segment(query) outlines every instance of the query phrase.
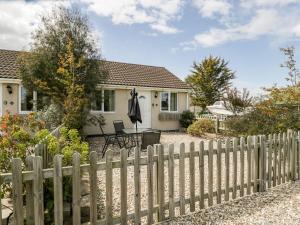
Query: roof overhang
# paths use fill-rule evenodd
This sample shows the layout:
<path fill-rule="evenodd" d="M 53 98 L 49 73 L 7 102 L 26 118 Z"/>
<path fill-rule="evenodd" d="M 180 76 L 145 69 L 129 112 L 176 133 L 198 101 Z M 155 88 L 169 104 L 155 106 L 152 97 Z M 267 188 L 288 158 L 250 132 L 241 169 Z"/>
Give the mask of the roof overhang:
<path fill-rule="evenodd" d="M 7 78 L 0 78 L 0 83 L 10 83 L 17 84 L 21 84 L 21 79 L 17 79 Z"/>
<path fill-rule="evenodd" d="M 191 89 L 187 89 L 173 88 L 167 88 L 155 87 L 137 86 L 118 85 L 108 84 L 100 84 L 99 83 L 98 88 L 103 88 L 120 89 L 127 89 L 129 90 L 134 88 L 139 89 L 145 90 L 158 91 L 167 91 L 182 92 L 186 93 L 187 92 L 191 93 Z"/>

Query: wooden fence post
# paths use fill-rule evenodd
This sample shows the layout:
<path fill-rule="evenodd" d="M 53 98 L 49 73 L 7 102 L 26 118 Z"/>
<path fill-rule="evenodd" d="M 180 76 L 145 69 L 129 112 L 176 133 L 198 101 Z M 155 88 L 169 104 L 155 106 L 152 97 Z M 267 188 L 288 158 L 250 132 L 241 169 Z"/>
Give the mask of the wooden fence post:
<path fill-rule="evenodd" d="M 292 134 L 292 158 L 291 156 L 292 164 L 292 180 L 295 181 L 296 179 L 296 162 L 297 158 L 296 151 L 297 146 L 296 139 L 295 131 L 293 131 Z"/>
<path fill-rule="evenodd" d="M 181 142 L 180 147 L 179 165 L 179 191 L 180 209 L 180 215 L 184 215 L 185 213 L 185 144 Z"/>
<path fill-rule="evenodd" d="M 218 117 L 216 117 L 215 122 L 215 131 L 217 135 L 219 132 L 219 128 L 220 122 Z"/>
<path fill-rule="evenodd" d="M 228 201 L 229 199 L 230 178 L 230 140 L 227 138 L 225 141 L 225 201 Z"/>
<path fill-rule="evenodd" d="M 97 153 L 94 151 L 93 150 L 90 154 L 90 159 L 89 157 L 90 165 L 90 170 L 89 172 L 90 182 L 90 222 L 92 225 L 96 225 L 97 223 L 97 181 Z M 107 156 L 108 150 L 106 153 L 106 158 Z M 107 216 L 106 219 L 107 220 L 108 220 Z"/>
<path fill-rule="evenodd" d="M 34 215 L 35 225 L 44 225 L 44 207 L 43 188 L 43 174 L 42 167 L 43 165 L 41 156 L 35 156 L 33 162 L 34 180 L 33 184 L 34 198 Z"/>
<path fill-rule="evenodd" d="M 62 156 L 60 155 L 55 155 L 54 158 L 54 166 L 53 170 L 54 170 L 53 176 L 54 194 L 54 217 L 55 225 L 63 225 L 63 186 L 62 167 Z"/>
<path fill-rule="evenodd" d="M 169 155 L 168 168 L 169 186 L 169 215 L 170 219 L 171 219 L 175 217 L 175 213 L 174 196 L 174 144 L 171 144 L 168 146 L 169 150 Z"/>
<path fill-rule="evenodd" d="M 165 217 L 164 202 L 165 202 L 164 193 L 165 192 L 164 185 L 164 147 L 163 145 L 159 145 L 158 158 L 158 198 L 159 208 L 158 221 L 163 221 Z"/>
<path fill-rule="evenodd" d="M 194 157 L 195 150 L 195 146 L 194 142 L 191 142 L 190 145 L 190 156 L 189 161 L 190 179 L 190 212 L 194 212 L 195 210 L 195 155 Z"/>
<path fill-rule="evenodd" d="M 253 192 L 257 192 L 258 190 L 258 186 L 257 182 L 258 184 L 259 170 L 259 156 L 258 158 L 259 153 L 257 152 L 259 152 L 258 141 L 257 136 L 253 136 L 254 150 L 254 161 L 253 159 L 254 167 L 254 172 L 253 177 L 254 175 L 254 181 Z"/>
<path fill-rule="evenodd" d="M 283 151 L 282 155 L 283 153 L 283 168 L 282 171 L 283 169 L 282 173 L 283 173 L 282 179 L 282 183 L 285 183 L 286 179 L 286 166 L 287 150 L 287 138 L 286 133 L 283 133 L 283 145 L 282 147 Z"/>
<path fill-rule="evenodd" d="M 267 166 L 268 172 L 268 188 L 271 188 L 272 186 L 272 175 L 273 173 L 272 169 L 273 153 L 273 136 L 270 134 L 269 133 L 268 140 L 268 168 Z"/>
<path fill-rule="evenodd" d="M 258 152 L 259 158 L 259 188 L 259 192 L 261 192 L 265 191 L 265 180 L 266 182 L 265 175 L 266 165 L 265 160 L 266 156 L 265 145 L 265 138 L 262 134 L 260 137 L 259 154 Z"/>
<path fill-rule="evenodd" d="M 250 195 L 251 194 L 252 180 L 252 175 L 251 171 L 252 173 L 252 164 L 251 159 L 253 154 L 252 154 L 251 137 L 252 136 L 248 136 L 247 139 L 247 195 Z"/>
<path fill-rule="evenodd" d="M 211 206 L 213 205 L 213 142 L 214 141 L 210 140 L 208 142 L 208 205 Z"/>
<path fill-rule="evenodd" d="M 26 225 L 34 225 L 34 197 L 33 186 L 33 182 L 32 180 L 30 181 L 26 181 L 25 185 L 26 195 Z M 28 156 L 26 159 L 26 168 L 28 171 L 32 171 L 33 169 L 33 156 Z"/>
<path fill-rule="evenodd" d="M 135 215 L 134 224 L 137 225 L 141 223 L 141 217 L 140 213 L 141 209 L 141 200 L 140 175 L 140 149 L 139 147 L 135 147 L 134 152 L 134 184 L 135 188 L 134 191 L 135 195 L 134 200 L 134 209 Z"/>
<path fill-rule="evenodd" d="M 155 144 L 154 147 L 154 157 L 156 157 L 156 160 L 154 160 L 153 175 L 154 188 L 153 189 L 154 205 L 158 205 L 158 154 L 159 144 Z M 158 212 L 156 215 L 157 221 L 158 219 Z"/>
<path fill-rule="evenodd" d="M 273 137 L 274 137 L 273 144 L 273 157 L 274 155 L 273 160 L 273 186 L 274 188 L 277 184 L 277 163 L 278 165 L 277 161 L 278 145 L 278 141 L 277 134 L 274 134 Z"/>
<path fill-rule="evenodd" d="M 127 183 L 127 162 L 128 152 L 126 149 L 122 149 L 121 152 L 121 165 L 120 172 L 121 198 L 121 224 L 126 225 L 127 223 Z"/>
<path fill-rule="evenodd" d="M 244 195 L 244 182 L 245 184 L 244 179 L 244 163 L 245 159 L 244 159 L 245 143 L 245 139 L 246 138 L 242 137 L 240 139 L 240 197 L 243 197 Z"/>
<path fill-rule="evenodd" d="M 202 141 L 200 141 L 199 148 L 199 186 L 200 200 L 199 204 L 201 210 L 202 209 L 204 208 L 204 142 Z"/>
<path fill-rule="evenodd" d="M 81 209 L 80 205 L 81 197 L 81 185 L 80 166 L 80 154 L 77 152 L 73 154 L 73 160 L 72 179 L 72 203 L 73 221 L 73 225 L 80 225 L 81 223 Z"/>
<path fill-rule="evenodd" d="M 232 185 L 233 189 L 232 194 L 232 198 L 234 199 L 236 198 L 237 186 L 237 152 L 238 144 L 238 140 L 237 138 L 233 138 L 233 174 Z"/>
<path fill-rule="evenodd" d="M 20 158 L 14 158 L 12 161 L 12 194 L 13 202 L 14 224 L 17 225 L 23 225 L 24 223 L 23 203 L 23 192 L 22 173 L 22 162 Z"/>
<path fill-rule="evenodd" d="M 222 192 L 221 187 L 222 189 L 222 145 L 221 140 L 217 140 L 217 204 L 220 204 L 221 202 L 221 198 Z"/>
<path fill-rule="evenodd" d="M 282 174 L 281 169 L 282 165 L 281 160 L 282 162 L 282 133 L 279 133 L 278 138 L 278 178 L 277 182 L 279 186 L 281 184 Z"/>
<path fill-rule="evenodd" d="M 148 225 L 153 224 L 153 186 L 153 155 L 154 155 L 152 146 L 148 146 L 147 151 L 148 149 L 147 166 L 147 170 L 148 196 L 148 214 L 147 223 Z"/>
<path fill-rule="evenodd" d="M 112 165 L 112 150 L 108 150 L 106 153 L 106 224 L 108 225 L 112 225 L 113 223 L 113 214 L 112 210 L 113 198 L 113 186 Z"/>

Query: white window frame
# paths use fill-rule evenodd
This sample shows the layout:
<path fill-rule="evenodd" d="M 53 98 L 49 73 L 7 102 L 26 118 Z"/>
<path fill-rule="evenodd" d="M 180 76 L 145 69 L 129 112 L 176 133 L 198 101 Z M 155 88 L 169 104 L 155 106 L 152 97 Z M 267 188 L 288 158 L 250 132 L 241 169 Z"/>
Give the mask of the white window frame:
<path fill-rule="evenodd" d="M 116 91 L 113 89 L 108 89 L 104 88 L 106 89 L 97 90 L 97 91 L 101 91 L 102 102 L 101 103 L 101 109 L 103 110 L 92 110 L 91 108 L 90 112 L 93 113 L 115 113 L 116 105 Z M 115 91 L 115 94 L 114 99 L 115 97 L 114 105 L 115 103 L 114 107 L 114 111 L 104 111 L 104 90 L 108 90 Z"/>
<path fill-rule="evenodd" d="M 33 91 L 33 110 L 29 111 L 22 111 L 21 105 L 22 105 L 21 103 L 22 99 L 21 92 L 22 88 L 26 88 L 22 85 L 19 85 L 19 114 L 27 114 L 37 111 L 37 92 L 35 91 Z"/>
<path fill-rule="evenodd" d="M 178 112 L 178 92 L 170 91 L 161 91 L 160 94 L 160 112 L 176 113 Z M 162 99 L 162 94 L 164 93 L 168 93 L 168 110 L 162 110 L 162 103 L 161 105 Z M 176 94 L 177 106 L 176 111 L 172 111 L 170 110 L 171 108 L 171 104 L 170 106 L 171 100 L 171 93 L 175 93 Z"/>

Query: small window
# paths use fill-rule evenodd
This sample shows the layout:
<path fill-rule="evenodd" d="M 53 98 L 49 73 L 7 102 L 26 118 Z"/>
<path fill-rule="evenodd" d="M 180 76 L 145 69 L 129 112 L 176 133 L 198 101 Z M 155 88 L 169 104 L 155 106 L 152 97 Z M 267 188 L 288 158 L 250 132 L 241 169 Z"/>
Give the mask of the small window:
<path fill-rule="evenodd" d="M 168 101 L 169 97 L 169 93 L 167 92 L 162 92 L 161 95 L 161 111 L 169 111 L 169 99 Z"/>
<path fill-rule="evenodd" d="M 115 110 L 115 91 L 113 90 L 104 90 L 104 112 L 114 112 Z"/>
<path fill-rule="evenodd" d="M 22 86 L 21 87 L 21 111 L 33 111 L 33 93 L 31 90 L 31 92 L 27 90 L 27 89 Z"/>
<path fill-rule="evenodd" d="M 177 93 L 169 92 L 161 92 L 161 111 L 177 112 L 176 111 L 178 110 L 177 101 Z"/>
<path fill-rule="evenodd" d="M 115 91 L 113 90 L 99 90 L 95 92 L 93 98 L 91 102 L 91 109 L 92 111 L 107 112 L 114 112 L 115 110 Z"/>
<path fill-rule="evenodd" d="M 171 93 L 170 104 L 170 111 L 177 111 L 177 93 Z"/>
<path fill-rule="evenodd" d="M 102 111 L 102 91 L 100 90 L 98 91 L 96 91 L 93 96 L 93 98 L 91 102 L 91 110 L 94 111 Z"/>

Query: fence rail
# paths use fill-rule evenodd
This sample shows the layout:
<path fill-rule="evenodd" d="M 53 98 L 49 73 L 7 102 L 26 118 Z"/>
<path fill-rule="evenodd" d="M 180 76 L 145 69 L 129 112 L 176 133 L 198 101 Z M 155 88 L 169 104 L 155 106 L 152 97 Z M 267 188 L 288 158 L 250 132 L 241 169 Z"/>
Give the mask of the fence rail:
<path fill-rule="evenodd" d="M 173 143 L 167 146 L 157 145 L 148 147 L 146 156 L 141 156 L 138 148 L 135 149 L 134 158 L 129 158 L 126 150 L 122 150 L 118 160 L 113 160 L 112 151 L 106 151 L 106 162 L 97 162 L 97 152 L 90 152 L 89 164 L 80 165 L 80 156 L 77 152 L 73 156 L 73 165 L 62 168 L 62 156 L 56 155 L 53 161 L 53 168 L 43 169 L 42 156 L 31 156 L 27 158 L 26 164 L 27 171 L 22 171 L 22 159 L 12 159 L 12 173 L 1 174 L 1 183 L 12 183 L 12 195 L 14 215 L 14 224 L 23 225 L 26 219 L 26 225 L 44 225 L 44 219 L 43 185 L 45 180 L 53 179 L 54 190 L 55 220 L 55 225 L 62 225 L 64 220 L 63 213 L 63 177 L 72 176 L 72 220 L 74 225 L 81 225 L 81 210 L 80 202 L 81 185 L 80 181 L 82 173 L 89 173 L 90 185 L 90 220 L 89 224 L 126 224 L 132 220 L 134 224 L 149 223 L 171 219 L 176 216 L 176 210 L 181 215 L 185 214 L 188 208 L 190 212 L 196 211 L 196 203 L 199 202 L 199 209 L 250 194 L 264 191 L 268 188 L 293 180 L 300 179 L 300 156 L 299 133 L 294 133 L 263 136 L 255 136 L 237 139 L 228 139 L 223 142 L 219 140 L 215 142 L 211 141 L 205 142 L 201 141 L 197 147 L 193 141 L 188 145 L 181 143 L 177 153 Z M 105 171 L 105 218 L 100 220 L 97 214 L 97 171 Z M 116 169 L 120 170 L 120 212 L 119 216 L 113 216 L 113 173 Z M 128 192 L 127 188 L 129 167 L 134 167 L 134 212 L 128 212 Z M 141 185 L 147 186 L 147 208 L 141 208 Z M 175 184 L 175 162 L 179 165 L 178 188 Z M 141 166 L 146 166 L 146 174 L 141 174 Z M 186 196 L 186 185 L 188 181 L 189 197 Z M 179 189 L 179 196 L 175 195 L 174 188 Z M 141 175 L 146 178 L 146 182 L 142 183 Z M 196 190 L 196 178 L 199 184 Z M 189 179 L 185 179 L 187 175 Z"/>

